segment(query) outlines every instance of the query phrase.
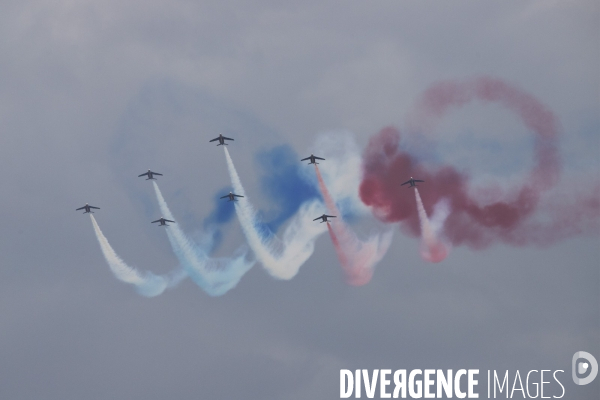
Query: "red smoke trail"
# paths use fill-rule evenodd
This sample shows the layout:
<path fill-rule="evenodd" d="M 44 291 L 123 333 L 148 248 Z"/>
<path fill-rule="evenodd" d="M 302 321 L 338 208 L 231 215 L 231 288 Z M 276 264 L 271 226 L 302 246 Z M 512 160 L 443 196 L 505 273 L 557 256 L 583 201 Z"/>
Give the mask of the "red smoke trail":
<path fill-rule="evenodd" d="M 330 224 L 328 221 L 327 225 L 332 242 L 334 246 L 344 273 L 346 282 L 351 285 L 356 286 L 364 285 L 370 281 L 373 275 L 373 271 L 376 263 L 384 256 L 391 242 L 391 232 L 384 233 L 381 237 L 377 236 L 373 236 L 364 242 L 359 240 L 354 233 L 343 221 L 340 213 L 324 182 L 317 164 L 315 167 L 320 189 L 324 199 L 328 212 L 338 217 Z"/>
<path fill-rule="evenodd" d="M 337 255 L 344 272 L 346 281 L 349 285 L 356 286 L 361 286 L 367 284 L 372 279 L 373 273 L 373 268 L 365 265 L 366 260 L 359 254 L 347 254 L 348 248 L 341 243 L 336 234 L 334 229 L 328 221 L 327 224 L 328 230 Z M 338 229 L 337 229 L 343 236 L 347 236 Z M 347 241 L 347 237 L 344 239 Z"/>
<path fill-rule="evenodd" d="M 364 173 L 360 188 L 360 197 L 365 204 L 372 207 L 376 216 L 386 222 L 406 221 L 405 227 L 416 237 L 419 233 L 419 220 L 410 195 L 400 183 L 412 176 L 426 181 L 422 188 L 425 209 L 431 209 L 441 198 L 450 201 L 451 212 L 444 225 L 444 233 L 453 245 L 465 244 L 473 248 L 483 248 L 498 240 L 515 245 L 524 245 L 529 243 L 548 244 L 565 236 L 565 232 L 580 231 L 575 225 L 586 219 L 553 221 L 543 226 L 531 222 L 531 217 L 539 206 L 541 194 L 554 186 L 558 180 L 561 168 L 557 144 L 558 123 L 553 113 L 532 96 L 498 79 L 480 78 L 465 82 L 444 82 L 435 85 L 425 92 L 417 106 L 417 118 L 427 123 L 434 124 L 453 108 L 457 108 L 475 100 L 498 103 L 517 114 L 521 120 L 535 135 L 535 165 L 524 185 L 512 189 L 504 199 L 483 206 L 470 196 L 469 177 L 450 166 L 444 166 L 434 170 L 421 165 L 413 156 L 399 148 L 400 132 L 392 127 L 385 128 L 371 139 L 363 155 Z M 587 218 L 597 219 L 600 209 L 597 197 L 585 202 Z M 548 227 L 552 227 L 554 232 L 542 232 Z M 545 239 L 540 240 L 540 233 Z"/>

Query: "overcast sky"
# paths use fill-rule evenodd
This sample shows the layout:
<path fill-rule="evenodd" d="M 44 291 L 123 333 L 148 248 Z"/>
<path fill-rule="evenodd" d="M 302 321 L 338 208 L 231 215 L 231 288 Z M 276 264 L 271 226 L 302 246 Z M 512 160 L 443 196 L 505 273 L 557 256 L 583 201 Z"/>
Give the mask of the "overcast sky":
<path fill-rule="evenodd" d="M 346 286 L 329 236 L 318 238 L 315 252 L 292 281 L 275 280 L 257 263 L 233 290 L 220 297 L 210 297 L 189 279 L 151 299 L 114 278 L 104 259 L 88 217 L 73 211 L 87 202 L 102 208 L 94 216 L 118 254 L 132 266 L 159 274 L 179 268 L 163 229 L 148 223 L 161 216 L 149 183 L 135 177 L 149 168 L 164 173 L 159 184 L 182 228 L 193 235 L 214 207 L 214 194 L 231 185 L 222 153 L 207 142 L 221 132 L 237 139 L 229 148 L 248 191 L 263 211 L 278 208 L 261 191 L 258 152 L 285 143 L 301 156 L 310 153 L 319 134 L 347 131 L 363 149 L 369 138 L 387 125 L 406 128 L 415 100 L 435 82 L 486 76 L 498 78 L 532 95 L 554 112 L 559 121 L 565 185 L 574 176 L 578 185 L 597 184 L 600 174 L 600 3 L 596 1 L 304 1 L 286 5 L 273 1 L 46 1 L 3 0 L 0 15 L 0 221 L 0 399 L 339 399 L 339 369 L 479 368 L 482 396 L 485 370 L 561 369 L 568 399 L 592 399 L 600 393 L 600 380 L 581 388 L 571 382 L 571 357 L 576 351 L 585 350 L 600 358 L 600 244 L 597 232 L 575 236 L 544 248 L 497 244 L 480 251 L 458 246 L 442 264 L 430 264 L 419 258 L 418 240 L 397 229 L 390 249 L 365 287 Z M 471 105 L 449 116 L 435 129 L 440 145 L 436 156 L 468 172 L 476 183 L 507 182 L 526 174 L 532 162 L 530 132 L 501 107 Z M 246 241 L 235 217 L 223 226 L 224 242 L 215 255 L 226 256 Z"/>

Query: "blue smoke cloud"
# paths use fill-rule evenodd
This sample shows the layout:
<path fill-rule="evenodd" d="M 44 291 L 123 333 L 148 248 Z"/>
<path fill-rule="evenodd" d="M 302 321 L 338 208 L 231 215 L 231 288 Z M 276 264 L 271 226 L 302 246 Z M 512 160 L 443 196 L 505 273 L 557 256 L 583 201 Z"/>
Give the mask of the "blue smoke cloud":
<path fill-rule="evenodd" d="M 257 230 L 261 237 L 266 238 L 272 237 L 282 225 L 297 212 L 302 204 L 313 199 L 321 199 L 321 195 L 315 186 L 308 182 L 301 175 L 299 168 L 306 167 L 300 162 L 300 158 L 289 145 L 281 145 L 270 149 L 261 151 L 255 156 L 261 170 L 260 187 L 276 207 L 268 211 L 258 211 L 259 218 L 255 222 Z M 213 235 L 213 245 L 211 251 L 217 250 L 222 241 L 224 235 L 218 227 L 230 221 L 234 214 L 235 208 L 229 202 L 219 198 L 234 190 L 227 186 L 214 195 L 215 208 L 209 216 L 204 219 L 203 227 Z"/>
<path fill-rule="evenodd" d="M 204 219 L 203 224 L 204 227 L 209 227 L 213 225 L 221 225 L 226 223 L 230 221 L 234 215 L 234 209 L 225 199 L 221 199 L 221 197 L 227 195 L 231 191 L 232 191 L 231 187 L 226 187 L 219 190 L 213 197 L 215 208 L 208 216 Z"/>
<path fill-rule="evenodd" d="M 300 161 L 300 156 L 288 145 L 281 145 L 261 152 L 255 156 L 262 170 L 262 176 L 260 180 L 261 188 L 277 206 L 274 213 L 262 213 L 271 219 L 265 222 L 263 229 L 276 232 L 282 224 L 296 213 L 302 204 L 308 201 L 322 198 L 317 189 L 303 178 L 300 173 L 299 168 L 305 167 Z"/>
<path fill-rule="evenodd" d="M 214 207 L 213 211 L 203 220 L 203 226 L 205 230 L 211 232 L 212 236 L 212 245 L 209 251 L 211 253 L 217 249 L 221 245 L 223 238 L 223 232 L 218 227 L 230 221 L 235 214 L 235 210 L 233 206 L 223 199 L 220 198 L 232 191 L 231 187 L 224 187 L 217 192 L 213 197 Z"/>
<path fill-rule="evenodd" d="M 292 279 L 297 273 L 299 269 L 310 257 L 314 250 L 314 243 L 318 236 L 327 230 L 322 224 L 314 224 L 310 216 L 317 214 L 318 210 L 322 208 L 321 202 L 315 200 L 302 204 L 290 223 L 286 227 L 281 239 L 277 236 L 271 233 L 267 239 L 257 228 L 257 214 L 249 199 L 245 198 L 235 203 L 235 208 L 239 223 L 250 247 L 253 251 L 256 258 L 271 275 L 279 279 Z M 227 148 L 223 148 L 231 181 L 235 192 L 245 197 L 245 191 Z"/>

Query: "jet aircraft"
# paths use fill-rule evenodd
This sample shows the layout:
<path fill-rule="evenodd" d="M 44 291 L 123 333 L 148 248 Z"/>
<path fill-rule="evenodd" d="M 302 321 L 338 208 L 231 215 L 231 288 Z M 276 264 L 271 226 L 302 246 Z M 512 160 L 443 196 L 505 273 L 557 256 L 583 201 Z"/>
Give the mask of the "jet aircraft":
<path fill-rule="evenodd" d="M 76 211 L 77 211 L 85 209 L 84 214 L 87 213 L 94 213 L 90 210 L 93 209 L 101 209 L 98 207 L 91 206 L 86 203 L 86 205 L 82 207 L 76 209 Z"/>
<path fill-rule="evenodd" d="M 220 199 L 229 198 L 229 201 L 238 201 L 234 198 L 236 197 L 240 197 L 241 198 L 245 196 L 238 195 L 231 192 L 228 192 L 230 193 L 224 196 L 220 197 Z"/>
<path fill-rule="evenodd" d="M 225 143 L 225 140 L 229 140 L 233 141 L 234 139 L 226 137 L 221 134 L 218 135 L 220 136 L 209 141 L 210 142 L 219 141 L 219 143 L 217 146 L 223 145 L 227 145 L 227 143 Z"/>
<path fill-rule="evenodd" d="M 314 221 L 321 219 L 322 219 L 321 223 L 325 222 L 329 222 L 328 219 L 329 218 L 334 218 L 337 216 L 333 216 L 324 214 L 323 215 L 318 217 L 313 220 Z"/>
<path fill-rule="evenodd" d="M 169 220 L 162 217 L 161 218 L 155 221 L 150 222 L 153 223 L 159 222 L 159 225 L 157 226 L 170 226 L 165 222 L 170 222 L 175 223 L 175 221 Z"/>
<path fill-rule="evenodd" d="M 301 160 L 301 161 L 310 160 L 309 165 L 312 164 L 319 164 L 315 161 L 318 159 L 319 160 L 324 160 L 326 159 L 315 156 L 312 153 L 310 156 Z"/>
<path fill-rule="evenodd" d="M 147 172 L 140 175 L 137 177 L 147 176 L 149 177 L 145 180 L 156 180 L 156 178 L 154 178 L 154 175 L 162 176 L 162 174 L 148 170 Z"/>
<path fill-rule="evenodd" d="M 406 184 L 410 184 L 409 188 L 412 187 L 417 187 L 416 182 L 425 182 L 422 180 L 414 179 L 411 177 L 408 181 L 401 184 L 401 186 Z"/>

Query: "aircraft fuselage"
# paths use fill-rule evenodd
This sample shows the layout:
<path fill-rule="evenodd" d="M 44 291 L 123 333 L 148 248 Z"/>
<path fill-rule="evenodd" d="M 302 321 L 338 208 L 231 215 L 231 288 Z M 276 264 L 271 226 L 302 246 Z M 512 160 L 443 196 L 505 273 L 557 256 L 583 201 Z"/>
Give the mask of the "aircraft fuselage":
<path fill-rule="evenodd" d="M 408 188 L 417 187 L 416 183 L 419 182 L 424 182 L 423 180 L 415 179 L 412 176 L 409 180 L 401 184 L 402 185 L 404 185 L 409 184 Z"/>

